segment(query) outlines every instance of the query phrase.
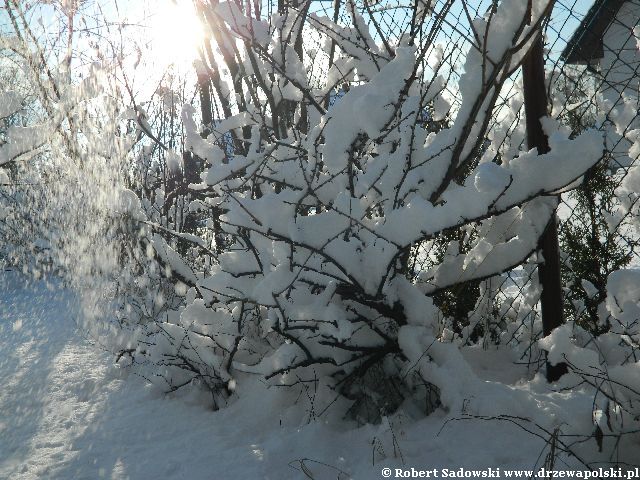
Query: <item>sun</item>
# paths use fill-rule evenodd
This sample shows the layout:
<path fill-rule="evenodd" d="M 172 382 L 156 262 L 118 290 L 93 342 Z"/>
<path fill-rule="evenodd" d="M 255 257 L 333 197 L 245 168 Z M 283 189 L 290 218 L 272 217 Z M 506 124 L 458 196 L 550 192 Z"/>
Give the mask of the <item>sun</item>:
<path fill-rule="evenodd" d="M 180 67 L 189 67 L 198 56 L 198 52 L 205 38 L 204 27 L 197 14 L 191 1 L 187 0 L 161 0 L 158 9 L 151 19 L 151 37 L 154 56 L 160 65 L 172 65 Z"/>

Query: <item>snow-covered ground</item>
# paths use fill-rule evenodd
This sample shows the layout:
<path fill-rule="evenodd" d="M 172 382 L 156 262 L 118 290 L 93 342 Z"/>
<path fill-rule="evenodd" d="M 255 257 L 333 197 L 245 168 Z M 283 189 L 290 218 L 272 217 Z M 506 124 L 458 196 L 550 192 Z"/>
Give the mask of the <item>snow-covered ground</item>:
<path fill-rule="evenodd" d="M 120 479 L 297 479 L 379 479 L 383 467 L 425 469 L 462 467 L 473 468 L 538 468 L 545 441 L 508 422 L 467 419 L 447 422 L 462 417 L 441 412 L 413 420 L 408 411 L 394 416 L 391 423 L 357 428 L 340 421 L 330 425 L 320 421 L 296 425 L 284 416 L 275 396 L 248 394 L 226 409 L 215 412 L 191 398 L 170 398 L 153 389 L 139 377 L 113 365 L 113 357 L 85 339 L 76 326 L 78 310 L 72 293 L 48 290 L 44 284 L 28 285 L 14 274 L 0 275 L 0 472 L 2 479 L 93 479 L 97 478 Z M 474 361 L 478 373 L 495 382 L 511 381 L 486 361 L 486 352 Z M 551 412 L 555 407 L 551 404 L 539 406 Z"/>

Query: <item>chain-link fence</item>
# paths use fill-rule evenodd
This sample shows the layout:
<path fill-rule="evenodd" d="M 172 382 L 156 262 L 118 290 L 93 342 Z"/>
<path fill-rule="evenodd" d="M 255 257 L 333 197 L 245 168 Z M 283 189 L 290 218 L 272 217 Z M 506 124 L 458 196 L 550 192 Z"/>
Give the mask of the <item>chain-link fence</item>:
<path fill-rule="evenodd" d="M 606 280 L 609 272 L 637 263 L 637 237 L 628 221 L 630 209 L 620 220 L 620 188 L 638 154 L 633 147 L 633 132 L 637 128 L 638 68 L 640 58 L 638 47 L 640 0 L 557 0 L 544 23 L 544 56 L 549 114 L 571 130 L 573 136 L 592 128 L 602 131 L 602 162 L 576 184 L 577 188 L 560 194 L 558 213 L 565 317 L 577 321 L 596 334 L 607 328 L 598 317 L 598 308 L 606 298 Z M 421 46 L 422 68 L 426 78 L 438 75 L 442 78 L 441 89 L 446 105 L 428 105 L 422 119 L 428 129 L 436 132 L 448 126 L 461 104 L 459 83 L 468 51 L 482 45 L 481 32 L 474 25 L 478 18 L 490 19 L 498 4 L 495 0 L 415 0 L 419 3 L 388 0 L 369 1 L 318 0 L 310 2 L 257 2 L 245 7 L 252 16 L 274 22 L 294 16 L 306 18 L 302 38 L 296 47 L 305 65 L 312 87 L 323 88 L 319 83 L 328 68 L 336 68 L 335 87 L 326 98 L 327 106 L 361 79 L 336 64 L 336 42 L 326 36 L 327 28 L 336 28 L 333 37 L 342 35 L 341 26 L 360 25 L 359 34 L 370 42 L 367 54 L 376 62 L 376 56 L 392 56 L 392 47 L 406 38 Z M 528 325 L 527 332 L 537 331 L 536 339 L 543 331 L 533 327 L 539 319 L 539 299 L 541 292 L 537 266 L 544 258 L 534 253 L 526 263 L 496 278 L 462 284 L 436 293 L 436 302 L 444 314 L 443 327 L 459 333 L 466 329 L 471 337 L 513 342 L 519 342 L 520 328 L 516 327 L 504 338 L 505 324 Z M 528 146 L 524 104 L 527 92 L 523 87 L 522 68 L 517 68 L 502 86 L 492 111 L 485 141 L 480 143 L 475 164 L 460 174 L 460 182 L 478 162 L 501 160 Z M 476 234 L 473 228 L 465 228 L 414 246 L 410 265 L 416 278 L 447 255 L 448 248 L 463 252 L 472 244 Z M 331 19 L 336 27 L 315 28 L 322 17 Z M 214 119 L 226 116 L 214 97 Z M 522 361 L 540 363 L 541 356 L 532 357 L 528 348 Z"/>
<path fill-rule="evenodd" d="M 630 220 L 637 195 L 624 189 L 625 179 L 638 160 L 638 152 L 634 145 L 637 126 L 640 5 L 640 1 L 598 0 L 558 0 L 544 26 L 546 85 L 549 115 L 569 128 L 573 137 L 588 129 L 598 129 L 602 134 L 602 161 L 575 184 L 573 189 L 559 194 L 558 223 L 564 319 L 574 321 L 595 336 L 610 329 L 609 320 L 603 320 L 603 308 L 607 298 L 607 276 L 617 269 L 636 266 L 638 262 L 638 236 Z M 522 344 L 521 361 L 537 369 L 543 362 L 543 353 L 531 346 L 543 335 L 539 304 L 542 287 L 538 279 L 538 265 L 545 260 L 538 251 L 523 264 L 497 277 L 460 284 L 437 293 L 434 298 L 442 313 L 442 327 L 477 341 Z M 390 32 L 398 38 L 415 28 L 431 31 L 431 23 L 440 23 L 441 27 L 425 57 L 426 64 L 434 57 L 443 59 L 446 82 L 444 88 L 451 107 L 448 115 L 437 121 L 428 115 L 425 119 L 435 131 L 445 126 L 460 103 L 458 84 L 465 54 L 478 43 L 473 26 L 473 18 L 487 16 L 496 3 L 491 1 L 426 1 L 424 7 L 430 14 L 419 28 L 412 24 L 411 5 L 404 7 L 391 2 L 358 5 L 374 32 Z M 527 135 L 524 108 L 526 92 L 522 87 L 522 70 L 518 68 L 504 85 L 494 109 L 485 143 L 476 161 L 500 161 L 504 154 L 525 148 Z M 413 247 L 411 263 L 413 275 L 417 278 L 449 254 L 456 254 L 469 248 L 476 234 L 474 228 L 467 227 Z M 341 3 L 318 2 L 320 13 L 340 20 L 349 14 Z"/>
<path fill-rule="evenodd" d="M 258 201 L 264 193 L 290 189 L 310 192 L 296 207 L 296 220 L 334 209 L 335 196 L 324 198 L 314 155 L 324 141 L 308 142 L 309 125 L 326 126 L 319 118 L 328 118 L 347 90 L 368 82 L 394 58 L 396 47 L 415 45 L 418 58 L 414 86 L 418 93 L 416 123 L 410 129 L 436 135 L 452 131 L 469 101 L 462 93 L 470 80 L 481 84 L 479 97 L 487 108 L 467 117 L 466 137 L 442 148 L 453 152 L 455 144 L 467 150 L 444 187 L 467 184 L 481 163 L 505 165 L 533 147 L 545 154 L 545 142 L 532 141 L 531 106 L 552 117 L 542 122 L 546 129 L 555 120 L 571 138 L 595 128 L 601 137 L 601 161 L 563 192 L 551 192 L 557 200 L 557 234 L 545 235 L 545 250 L 536 247 L 535 233 L 515 263 L 493 268 L 484 277 L 468 270 L 482 270 L 484 259 L 457 270 L 441 286 L 433 279 L 451 264 L 478 248 L 489 234 L 497 241 L 484 243 L 489 250 L 512 239 L 511 227 L 522 217 L 504 220 L 502 233 L 490 221 L 506 211 L 491 212 L 449 224 L 457 225 L 419 236 L 402 244 L 397 262 L 379 283 L 401 272 L 434 301 L 439 317 L 438 339 L 466 344 L 509 345 L 517 352 L 517 361 L 536 372 L 547 360 L 537 342 L 555 326 L 569 319 L 594 338 L 610 330 L 614 321 L 605 309 L 609 273 L 636 265 L 638 237 L 633 226 L 637 196 L 627 181 L 640 152 L 635 143 L 638 91 L 636 25 L 640 16 L 640 1 L 587 1 L 529 2 L 528 23 L 541 22 L 544 49 L 538 49 L 543 70 L 537 79 L 521 67 L 536 62 L 503 54 L 499 68 L 490 50 L 487 36 L 500 2 L 494 0 L 334 1 L 291 2 L 241 3 L 217 14 L 203 13 L 214 35 L 213 48 L 204 51 L 200 71 L 203 136 L 221 146 L 222 163 L 232 164 L 235 156 L 248 156 L 252 131 L 249 123 L 229 128 L 230 118 L 240 122 L 246 112 L 278 153 L 265 157 L 261 170 L 249 175 L 244 167 L 228 174 L 238 181 L 226 187 L 214 171 L 207 189 L 188 193 L 201 200 L 202 223 L 214 231 L 215 248 L 195 251 L 195 258 L 208 257 L 212 266 L 231 248 L 227 263 L 239 251 L 258 257 L 263 253 L 251 248 L 251 231 L 284 247 L 293 266 L 296 251 L 305 251 L 305 262 L 321 252 L 287 235 L 263 229 L 258 216 L 248 213 L 255 225 L 239 227 L 224 225 L 223 210 L 235 206 L 231 200 L 217 210 L 208 209 L 207 200 L 247 198 Z M 356 360 L 365 367 L 343 377 L 348 390 L 354 379 L 375 383 L 374 390 L 387 388 L 392 383 L 372 381 L 364 371 L 398 349 L 394 335 L 408 319 L 380 294 L 367 292 L 349 278 L 336 287 L 336 295 L 374 316 L 370 319 L 354 318 L 368 328 L 385 317 L 382 347 L 351 345 L 349 336 L 321 345 L 362 353 Z M 237 340 L 230 356 L 256 332 L 240 330 L 264 313 L 244 306 L 252 293 L 236 297 L 223 285 L 219 310 L 239 313 Z M 378 154 L 376 140 L 359 132 L 350 144 L 348 168 L 355 170 Z M 306 185 L 292 187 L 284 165 L 297 159 L 300 166 L 315 165 Z M 298 345 L 318 340 L 313 326 L 302 324 L 279 334 Z M 397 201 L 372 206 L 364 215 L 371 219 L 380 211 L 402 209 L 409 194 Z M 296 69 L 292 75 L 283 59 L 289 45 L 295 50 L 294 67 L 303 66 L 305 75 Z M 360 219 L 354 217 L 351 225 L 326 242 L 358 238 L 351 229 Z M 442 206 L 441 192 L 434 188 L 423 196 L 431 206 Z M 549 282 L 553 254 L 560 258 L 555 282 Z M 476 55 L 477 75 L 464 75 L 471 56 Z M 303 283 L 316 296 L 325 286 L 307 279 Z M 552 292 L 559 301 L 555 310 L 541 307 Z M 251 361 L 265 353 L 251 345 L 245 350 Z M 276 260 L 270 259 L 250 275 L 263 275 Z M 392 126 L 399 132 L 405 119 L 398 111 Z M 387 141 L 385 153 L 392 152 L 402 140 Z M 334 262 L 342 267 L 341 258 L 324 257 L 318 265 Z M 307 349 L 308 363 L 287 368 L 304 368 L 316 362 Z M 295 323 L 283 309 L 272 315 Z M 229 283 L 242 276 L 229 266 Z M 220 378 L 211 373 L 213 389 L 222 385 Z M 352 198 L 365 198 L 350 185 Z M 375 179 L 366 187 L 375 197 Z M 292 33 L 302 18 L 301 35 Z M 211 287 L 211 302 L 217 301 L 216 290 Z M 231 310 L 232 302 L 241 302 L 241 308 Z M 395 398 L 393 393 L 383 392 L 381 398 Z M 529 49 L 515 45 L 513 53 Z M 506 40 L 515 42 L 523 31 Z M 243 45 L 247 52 L 233 51 Z"/>

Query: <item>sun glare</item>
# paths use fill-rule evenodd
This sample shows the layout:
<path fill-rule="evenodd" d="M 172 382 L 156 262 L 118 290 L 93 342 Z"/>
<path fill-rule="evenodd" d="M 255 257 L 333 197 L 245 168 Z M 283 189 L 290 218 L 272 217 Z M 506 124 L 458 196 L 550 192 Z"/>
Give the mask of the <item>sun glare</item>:
<path fill-rule="evenodd" d="M 204 28 L 195 11 L 191 1 L 179 1 L 163 0 L 157 13 L 153 16 L 151 25 L 152 35 L 152 46 L 157 60 L 161 65 L 189 66 L 198 57 L 198 50 L 204 39 Z"/>

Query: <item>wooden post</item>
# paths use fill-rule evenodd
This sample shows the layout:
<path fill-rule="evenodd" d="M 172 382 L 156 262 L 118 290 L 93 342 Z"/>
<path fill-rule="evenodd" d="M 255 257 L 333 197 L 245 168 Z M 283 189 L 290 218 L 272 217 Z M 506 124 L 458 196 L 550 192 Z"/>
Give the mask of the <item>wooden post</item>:
<path fill-rule="evenodd" d="M 547 137 L 544 133 L 540 122 L 540 118 L 547 115 L 547 101 L 544 65 L 543 40 L 540 32 L 533 47 L 523 62 L 522 68 L 523 76 L 524 100 L 526 117 L 527 139 L 529 148 L 537 148 L 540 155 L 550 151 Z M 557 223 L 557 218 L 554 212 L 539 241 L 539 248 L 544 258 L 544 263 L 540 264 L 538 270 L 540 283 L 542 287 L 541 302 L 542 320 L 544 336 L 549 335 L 553 329 L 563 324 L 563 303 Z M 547 381 L 552 382 L 558 380 L 567 370 L 566 364 L 561 363 L 552 367 L 547 361 Z"/>

